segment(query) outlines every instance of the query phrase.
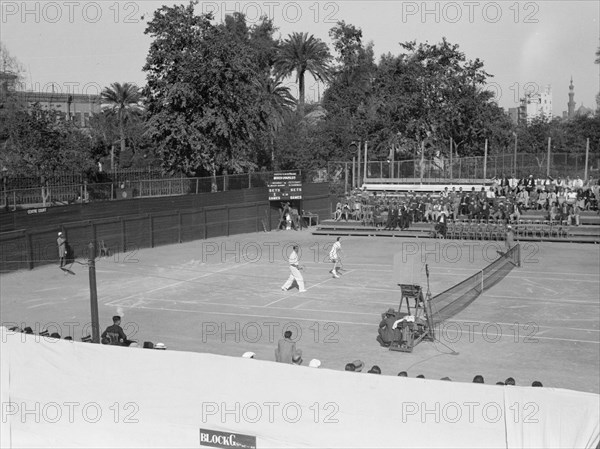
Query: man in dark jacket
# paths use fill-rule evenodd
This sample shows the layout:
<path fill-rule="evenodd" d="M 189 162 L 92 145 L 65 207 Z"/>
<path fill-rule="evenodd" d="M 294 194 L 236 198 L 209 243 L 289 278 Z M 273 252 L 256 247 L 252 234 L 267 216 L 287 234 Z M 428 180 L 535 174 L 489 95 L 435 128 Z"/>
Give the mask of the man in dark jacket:
<path fill-rule="evenodd" d="M 125 344 L 129 341 L 120 325 L 121 323 L 121 316 L 113 316 L 113 325 L 107 327 L 105 331 L 102 333 L 101 337 L 103 340 L 106 339 L 108 340 L 107 344 L 116 345 L 120 345 Z"/>
<path fill-rule="evenodd" d="M 396 335 L 396 330 L 392 328 L 396 320 L 396 312 L 391 307 L 383 316 L 378 331 L 379 335 L 377 339 L 381 345 L 386 346 L 390 346 L 394 340 Z"/>

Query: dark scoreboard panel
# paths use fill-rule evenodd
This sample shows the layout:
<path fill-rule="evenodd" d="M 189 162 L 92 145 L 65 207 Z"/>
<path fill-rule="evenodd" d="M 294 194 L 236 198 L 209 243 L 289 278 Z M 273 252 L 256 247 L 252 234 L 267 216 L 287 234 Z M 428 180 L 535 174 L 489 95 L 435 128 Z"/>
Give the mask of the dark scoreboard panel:
<path fill-rule="evenodd" d="M 275 172 L 272 181 L 268 184 L 269 196 L 269 201 L 302 200 L 302 183 L 299 174 L 295 172 Z"/>

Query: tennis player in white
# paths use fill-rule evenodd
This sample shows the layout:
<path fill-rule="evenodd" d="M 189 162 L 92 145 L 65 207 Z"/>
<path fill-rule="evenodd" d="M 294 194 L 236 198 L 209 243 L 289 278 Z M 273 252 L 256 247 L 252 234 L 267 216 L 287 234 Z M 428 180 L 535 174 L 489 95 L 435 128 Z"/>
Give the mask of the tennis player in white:
<path fill-rule="evenodd" d="M 333 245 L 329 255 L 330 260 L 334 263 L 332 270 L 330 270 L 334 278 L 339 278 L 340 276 L 338 272 L 338 264 L 340 260 L 341 244 L 341 237 L 337 237 L 336 241 Z"/>
<path fill-rule="evenodd" d="M 287 281 L 281 288 L 283 291 L 287 291 L 292 285 L 295 280 L 298 285 L 299 292 L 306 292 L 304 281 L 303 277 L 300 271 L 303 267 L 299 265 L 299 255 L 298 257 L 299 246 L 295 245 L 291 254 L 289 258 L 289 264 L 291 273 Z"/>

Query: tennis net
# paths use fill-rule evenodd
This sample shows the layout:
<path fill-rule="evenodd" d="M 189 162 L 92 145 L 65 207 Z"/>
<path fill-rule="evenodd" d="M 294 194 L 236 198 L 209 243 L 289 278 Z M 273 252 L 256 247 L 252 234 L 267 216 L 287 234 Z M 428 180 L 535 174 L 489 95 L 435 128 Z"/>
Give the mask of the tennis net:
<path fill-rule="evenodd" d="M 432 298 L 430 303 L 432 311 L 433 324 L 437 325 L 450 318 L 463 310 L 473 302 L 477 297 L 500 281 L 516 266 L 520 266 L 520 245 L 516 244 L 506 253 L 502 254 L 494 261 L 477 273 Z"/>

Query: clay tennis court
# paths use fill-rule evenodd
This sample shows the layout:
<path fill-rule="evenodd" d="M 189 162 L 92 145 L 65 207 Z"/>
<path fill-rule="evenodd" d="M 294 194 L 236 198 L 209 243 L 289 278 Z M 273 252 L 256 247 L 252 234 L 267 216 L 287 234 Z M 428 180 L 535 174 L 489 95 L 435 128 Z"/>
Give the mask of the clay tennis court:
<path fill-rule="evenodd" d="M 475 374 L 482 374 L 488 384 L 514 376 L 518 385 L 528 385 L 539 379 L 545 386 L 600 393 L 600 259 L 597 245 L 558 243 L 523 243 L 521 251 L 522 264 L 455 317 L 436 328 L 437 342 L 421 342 L 412 353 L 392 352 L 375 341 L 382 312 L 399 304 L 400 290 L 396 283 L 412 278 L 426 290 L 425 263 L 430 270 L 430 289 L 433 296 L 468 277 L 493 261 L 504 243 L 365 237 L 342 238 L 344 273 L 339 280 L 329 275 L 328 250 L 335 238 L 311 235 L 309 231 L 281 231 L 243 235 L 132 251 L 97 259 L 97 281 L 101 331 L 110 324 L 112 315 L 123 314 L 123 327 L 131 339 L 166 343 L 168 350 L 204 352 L 234 356 L 253 350 L 259 359 L 274 360 L 274 349 L 284 330 L 291 329 L 307 365 L 311 358 L 321 359 L 323 368 L 342 370 L 345 364 L 359 358 L 368 367 L 379 365 L 384 375 L 395 375 L 404 369 L 411 378 L 421 374 L 437 380 L 448 375 L 453 381 L 470 382 Z M 79 339 L 90 332 L 88 268 L 76 262 L 71 268 L 75 275 L 65 274 L 55 265 L 5 274 L 0 277 L 2 321 L 5 325 L 31 326 L 36 331 L 44 329 Z M 285 259 L 294 241 L 300 244 L 307 293 L 280 290 L 290 272 Z"/>

